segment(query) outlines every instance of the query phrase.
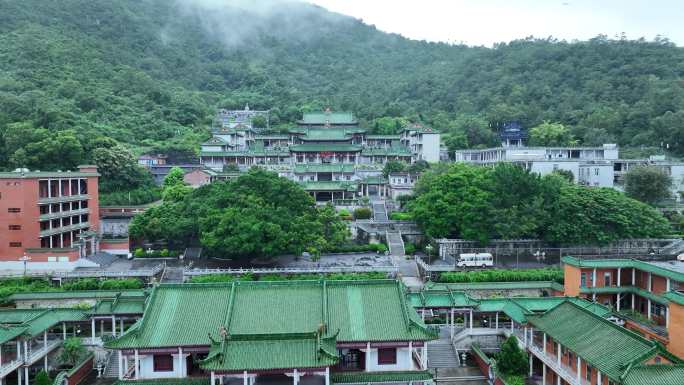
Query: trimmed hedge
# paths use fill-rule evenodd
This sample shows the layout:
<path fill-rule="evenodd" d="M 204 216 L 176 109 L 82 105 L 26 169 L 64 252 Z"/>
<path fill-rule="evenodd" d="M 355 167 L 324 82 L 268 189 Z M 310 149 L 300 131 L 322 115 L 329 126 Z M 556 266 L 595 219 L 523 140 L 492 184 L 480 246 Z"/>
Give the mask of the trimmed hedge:
<path fill-rule="evenodd" d="M 539 269 L 511 270 L 496 269 L 461 272 L 446 272 L 441 274 L 438 281 L 446 283 L 488 282 L 506 282 L 529 281 L 555 281 L 559 283 L 564 283 L 563 270 L 559 268 L 541 268 Z"/>
<path fill-rule="evenodd" d="M 371 272 L 367 273 L 342 273 L 320 274 L 296 274 L 292 275 L 272 274 L 268 274 L 257 276 L 250 274 L 239 276 L 224 274 L 209 275 L 199 276 L 195 276 L 190 279 L 190 283 L 214 283 L 240 281 L 268 281 L 299 280 L 318 280 L 323 278 L 331 280 L 355 280 L 378 279 L 387 279 L 387 274 L 383 272 Z"/>

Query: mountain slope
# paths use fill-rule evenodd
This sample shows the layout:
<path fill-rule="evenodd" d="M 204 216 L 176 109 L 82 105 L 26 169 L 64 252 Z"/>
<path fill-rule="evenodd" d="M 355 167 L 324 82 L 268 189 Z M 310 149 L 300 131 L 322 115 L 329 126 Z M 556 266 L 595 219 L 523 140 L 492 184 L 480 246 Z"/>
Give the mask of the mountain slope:
<path fill-rule="evenodd" d="M 0 0 L 0 168 L 14 167 L 25 157 L 13 155 L 27 146 L 32 138 L 51 138 L 59 131 L 72 130 L 86 161 L 97 137 L 108 136 L 138 149 L 191 151 L 204 136 L 215 107 L 241 108 L 248 102 L 253 108 L 271 108 L 275 125 L 294 122 L 303 110 L 327 107 L 352 110 L 365 122 L 381 116 L 406 116 L 451 133 L 464 129 L 459 119 L 475 116 L 491 125 L 515 119 L 530 127 L 544 120 L 560 121 L 571 127 L 576 137 L 588 145 L 613 140 L 625 145 L 668 145 L 675 153 L 684 154 L 684 50 L 662 39 L 653 42 L 614 40 L 599 37 L 587 42 L 570 43 L 547 40 L 519 40 L 490 49 L 413 41 L 379 31 L 360 22 L 304 3 L 267 2 L 246 10 L 244 0 L 219 8 L 209 1 L 169 0 L 60 0 Z M 491 137 L 470 135 L 470 146 L 491 144 Z M 47 129 L 34 135 L 17 135 L 42 128 Z"/>

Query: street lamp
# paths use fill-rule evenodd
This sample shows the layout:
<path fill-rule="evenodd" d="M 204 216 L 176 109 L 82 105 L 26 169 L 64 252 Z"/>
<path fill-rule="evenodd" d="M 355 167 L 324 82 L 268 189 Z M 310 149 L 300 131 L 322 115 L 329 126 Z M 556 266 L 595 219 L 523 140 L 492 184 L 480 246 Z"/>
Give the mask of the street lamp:
<path fill-rule="evenodd" d="M 427 244 L 429 245 L 426 245 L 425 250 L 428 256 L 428 263 L 431 264 L 431 260 L 433 247 L 431 244 Z"/>
<path fill-rule="evenodd" d="M 24 252 L 23 256 L 19 258 L 19 261 L 23 262 L 23 266 L 24 270 L 23 271 L 23 275 L 26 276 L 27 272 L 27 262 L 31 260 L 31 257 L 30 257 Z"/>

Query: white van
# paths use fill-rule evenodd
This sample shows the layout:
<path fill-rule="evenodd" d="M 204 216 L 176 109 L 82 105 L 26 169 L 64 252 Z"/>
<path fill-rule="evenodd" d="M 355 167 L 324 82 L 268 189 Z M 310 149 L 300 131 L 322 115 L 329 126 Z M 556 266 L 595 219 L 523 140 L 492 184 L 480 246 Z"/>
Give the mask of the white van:
<path fill-rule="evenodd" d="M 493 257 L 491 253 L 462 253 L 464 254 L 459 254 L 459 258 L 456 264 L 459 267 L 482 267 L 482 268 L 495 266 L 494 265 Z"/>

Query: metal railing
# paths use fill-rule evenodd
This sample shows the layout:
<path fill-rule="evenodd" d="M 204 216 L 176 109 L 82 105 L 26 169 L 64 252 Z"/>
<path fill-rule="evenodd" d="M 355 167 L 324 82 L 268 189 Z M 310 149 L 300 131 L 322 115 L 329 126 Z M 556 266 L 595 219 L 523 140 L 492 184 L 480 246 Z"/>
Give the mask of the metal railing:
<path fill-rule="evenodd" d="M 93 270 L 71 271 L 52 271 L 48 272 L 44 271 L 38 272 L 28 270 L 25 275 L 22 271 L 18 270 L 6 271 L 0 272 L 0 278 L 28 276 L 29 277 L 38 277 L 58 279 L 87 278 L 114 278 L 137 277 L 153 277 L 162 271 L 165 267 L 165 262 L 164 262 L 150 269 L 137 269 L 122 271 Z"/>
<path fill-rule="evenodd" d="M 184 276 L 196 276 L 218 274 L 238 275 L 249 274 L 304 274 L 309 273 L 313 274 L 320 273 L 352 273 L 379 272 L 396 273 L 398 269 L 396 266 L 378 266 L 374 267 L 364 266 L 350 266 L 346 267 L 332 267 L 276 268 L 251 268 L 217 269 L 196 269 L 184 271 Z"/>
<path fill-rule="evenodd" d="M 27 363 L 32 364 L 62 344 L 63 339 L 53 339 L 47 341 L 47 344 L 44 344 L 41 340 L 41 342 L 35 345 L 30 346 L 28 352 Z"/>
<path fill-rule="evenodd" d="M 531 344 L 528 348 L 536 357 L 549 367 L 565 381 L 572 385 L 590 385 L 590 383 L 580 376 L 578 378 L 577 372 L 568 366 L 561 363 L 559 366 L 557 356 L 546 353 L 535 344 Z"/>

